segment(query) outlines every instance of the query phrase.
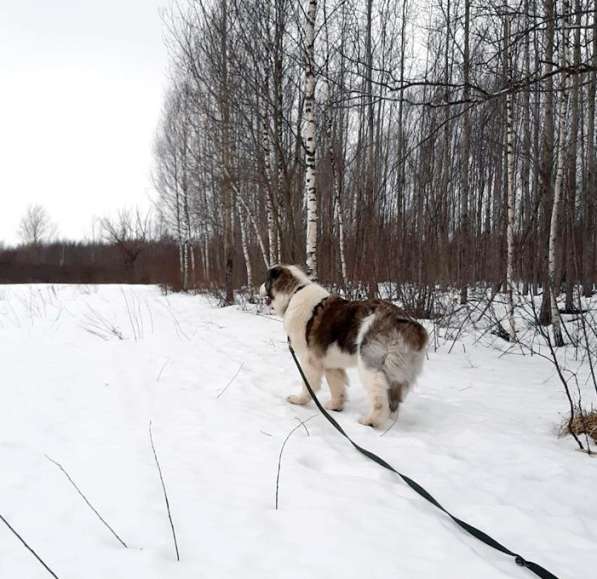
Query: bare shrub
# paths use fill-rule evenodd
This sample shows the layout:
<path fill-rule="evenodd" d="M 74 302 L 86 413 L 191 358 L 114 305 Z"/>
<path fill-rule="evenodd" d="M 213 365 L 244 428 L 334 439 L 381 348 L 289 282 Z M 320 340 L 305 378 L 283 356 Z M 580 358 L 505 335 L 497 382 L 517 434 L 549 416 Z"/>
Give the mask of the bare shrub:
<path fill-rule="evenodd" d="M 573 434 L 579 437 L 590 437 L 597 445 L 597 410 L 593 409 L 588 411 L 579 408 L 574 416 L 565 419 L 560 428 L 560 435 L 563 436 Z"/>

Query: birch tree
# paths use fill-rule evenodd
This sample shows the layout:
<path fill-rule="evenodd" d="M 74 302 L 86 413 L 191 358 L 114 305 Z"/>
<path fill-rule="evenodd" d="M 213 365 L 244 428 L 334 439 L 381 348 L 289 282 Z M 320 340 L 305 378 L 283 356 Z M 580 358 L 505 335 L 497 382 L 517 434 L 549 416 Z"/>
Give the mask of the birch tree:
<path fill-rule="evenodd" d="M 318 280 L 318 264 L 317 259 L 318 243 L 318 226 L 319 222 L 317 189 L 316 188 L 316 128 L 315 95 L 316 84 L 315 69 L 315 30 L 317 10 L 317 0 L 308 0 L 306 15 L 304 46 L 304 119 L 303 138 L 305 154 L 305 193 L 307 209 L 306 246 L 306 259 L 307 275 L 314 280 Z"/>
<path fill-rule="evenodd" d="M 469 265 L 468 258 L 470 253 L 468 245 L 470 241 L 469 236 L 469 208 L 470 186 L 470 174 L 471 112 L 466 104 L 463 119 L 463 130 L 461 160 L 462 167 L 461 216 L 460 265 L 460 305 L 468 302 Z M 464 90 L 463 95 L 465 101 L 470 98 L 470 71 L 471 67 L 470 60 L 470 0 L 465 0 L 464 28 L 463 73 Z"/>
<path fill-rule="evenodd" d="M 597 253 L 596 214 L 597 204 L 595 198 L 595 192 L 597 188 L 597 145 L 595 141 L 596 133 L 595 128 L 597 96 L 597 10 L 594 9 L 592 27 L 592 61 L 593 69 L 590 73 L 587 98 L 588 102 L 587 111 L 587 130 L 588 140 L 586 148 L 586 170 L 583 187 L 583 216 L 584 234 L 586 245 L 583 255 L 583 293 L 585 297 L 590 297 L 593 292 L 593 285 L 595 281 L 595 257 Z"/>
<path fill-rule="evenodd" d="M 252 270 L 251 258 L 247 242 L 246 223 L 243 217 L 241 206 L 238 202 L 237 205 L 237 212 L 241 237 L 241 243 L 247 277 L 247 288 L 251 296 L 254 292 L 253 269 Z"/>
<path fill-rule="evenodd" d="M 557 286 L 556 279 L 559 224 L 560 219 L 561 203 L 564 175 L 564 163 L 567 139 L 567 117 L 568 111 L 567 102 L 568 98 L 567 85 L 567 77 L 564 73 L 561 81 L 558 116 L 558 142 L 556 168 L 556 176 L 550 226 L 548 261 L 548 274 L 549 282 L 548 289 L 550 302 L 554 344 L 559 347 L 564 345 L 559 310 L 557 302 L 556 290 Z M 565 68 L 568 58 L 567 48 L 568 42 L 567 21 L 564 20 L 564 30 L 560 50 L 560 64 Z M 565 0 L 563 7 L 565 19 L 569 13 L 569 4 Z"/>
<path fill-rule="evenodd" d="M 549 250 L 551 246 L 551 226 L 553 211 L 553 172 L 554 150 L 554 82 L 551 75 L 553 71 L 554 63 L 555 25 L 555 0 L 544 0 L 545 15 L 547 20 L 545 28 L 545 51 L 544 74 L 549 77 L 546 82 L 546 91 L 544 99 L 544 108 L 541 171 L 541 189 L 543 208 L 543 220 L 542 243 L 546 244 L 539 250 L 545 253 L 545 263 L 549 264 L 550 259 Z M 549 272 L 546 271 L 539 322 L 544 325 L 549 325 L 551 321 L 552 305 Z"/>
<path fill-rule="evenodd" d="M 513 93 L 508 93 L 506 97 L 506 169 L 507 211 L 506 224 L 507 232 L 506 236 L 507 246 L 507 266 L 506 281 L 508 308 L 509 334 L 511 342 L 516 340 L 516 330 L 514 316 L 514 284 L 513 280 L 514 270 L 514 247 L 515 175 L 514 134 Z M 511 17 L 506 3 L 504 19 L 504 58 L 508 81 L 512 83 L 512 65 L 509 47 L 511 40 Z"/>

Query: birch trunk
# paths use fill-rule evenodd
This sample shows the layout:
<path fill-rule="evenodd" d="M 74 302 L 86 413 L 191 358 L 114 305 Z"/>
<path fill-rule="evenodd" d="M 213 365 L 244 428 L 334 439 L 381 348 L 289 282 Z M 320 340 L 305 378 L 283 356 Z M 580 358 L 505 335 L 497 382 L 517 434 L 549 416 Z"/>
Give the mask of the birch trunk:
<path fill-rule="evenodd" d="M 520 230 L 523 231 L 527 220 L 534 212 L 532 208 L 533 202 L 531 195 L 531 168 L 533 133 L 531 129 L 531 92 L 529 86 L 522 93 L 522 136 L 521 175 L 520 180 L 521 200 L 519 213 L 520 219 Z M 529 277 L 533 273 L 529 262 L 527 252 L 523 251 L 522 271 L 528 272 L 523 281 L 522 295 L 526 296 L 529 291 Z M 525 76 L 529 76 L 531 72 L 530 38 L 527 36 L 524 41 L 524 48 L 523 55 Z M 523 9 L 526 15 L 530 15 L 530 0 L 524 0 Z M 536 195 L 536 180 L 534 180 L 532 192 Z M 526 16 L 525 26 L 529 26 L 529 16 Z M 537 165 L 536 161 L 533 166 Z"/>
<path fill-rule="evenodd" d="M 270 145 L 269 132 L 269 128 L 266 114 L 264 114 L 263 121 L 262 143 L 264 158 L 264 166 L 266 186 L 265 204 L 268 239 L 268 267 L 272 267 L 277 262 L 277 238 L 274 223 L 273 205 L 272 201 L 273 193 L 273 182 L 271 160 L 272 153 Z"/>
<path fill-rule="evenodd" d="M 189 287 L 190 256 L 191 232 L 191 222 L 189 206 L 188 169 L 188 142 L 187 119 L 185 118 L 182 133 L 182 182 L 181 186 L 182 200 L 182 232 L 183 238 L 181 242 L 183 246 L 183 266 L 182 287 L 183 291 L 188 291 Z M 187 111 L 186 93 L 183 104 L 185 117 Z"/>
<path fill-rule="evenodd" d="M 191 269 L 191 287 L 196 288 L 196 267 L 195 252 L 192 241 L 189 244 L 190 261 Z"/>
<path fill-rule="evenodd" d="M 266 268 L 270 268 L 268 256 L 263 239 L 260 232 L 258 225 L 255 219 L 253 214 L 236 187 L 236 186 L 231 180 L 231 186 L 235 191 L 237 200 L 239 201 L 246 213 L 253 227 L 258 243 L 263 260 Z"/>
<path fill-rule="evenodd" d="M 330 166 L 332 182 L 332 190 L 335 216 L 338 222 L 338 239 L 341 273 L 343 283 L 346 288 L 347 282 L 347 273 L 345 253 L 344 221 L 341 204 L 339 180 L 333 136 L 333 124 L 330 110 L 328 111 L 327 128 L 327 134 L 329 146 L 329 150 Z"/>
<path fill-rule="evenodd" d="M 549 265 L 549 246 L 550 216 L 552 208 L 550 204 L 553 199 L 554 121 L 553 109 L 554 105 L 554 82 L 551 76 L 554 65 L 555 23 L 555 0 L 544 0 L 544 7 L 546 19 L 545 35 L 544 74 L 549 76 L 545 82 L 544 110 L 542 148 L 542 156 L 540 172 L 541 189 L 540 193 L 543 205 L 543 219 L 541 235 L 541 246 L 540 253 Z M 549 281 L 549 273 L 544 279 L 544 289 L 539 318 L 539 323 L 544 326 L 551 324 L 551 315 Z M 547 247 L 547 254 L 544 253 Z"/>
<path fill-rule="evenodd" d="M 451 146 L 452 128 L 450 107 L 446 106 L 443 120 L 444 124 L 442 150 L 442 163 L 440 187 L 438 194 L 439 218 L 439 225 L 437 228 L 438 237 L 437 242 L 438 247 L 446 245 L 449 236 L 448 225 L 448 216 L 450 192 L 450 176 L 452 164 L 451 159 L 452 153 Z M 445 36 L 444 59 L 444 77 L 445 89 L 444 96 L 446 104 L 450 99 L 450 91 L 449 87 L 451 80 L 450 53 L 451 47 L 452 32 L 451 21 L 452 15 L 451 0 L 447 0 L 445 10 L 446 27 Z M 442 278 L 446 281 L 449 277 L 448 271 L 447 258 L 441 261 L 442 266 L 440 270 Z"/>
<path fill-rule="evenodd" d="M 316 126 L 315 111 L 315 54 L 314 50 L 316 14 L 317 10 L 317 0 L 309 0 L 306 18 L 305 43 L 305 85 L 304 108 L 304 121 L 303 138 L 305 150 L 305 193 L 307 205 L 306 252 L 307 275 L 315 281 L 318 277 L 317 248 L 318 234 L 318 201 L 316 187 L 315 145 Z"/>
<path fill-rule="evenodd" d="M 584 211 L 583 219 L 586 246 L 583 253 L 583 295 L 588 298 L 592 296 L 595 273 L 594 265 L 596 237 L 594 224 L 595 220 L 595 191 L 597 187 L 597 148 L 595 144 L 595 126 L 597 95 L 597 9 L 593 14 L 592 62 L 593 70 L 590 74 L 590 79 L 588 91 L 588 128 L 587 133 L 589 137 L 586 149 L 586 175 L 583 189 Z"/>
<path fill-rule="evenodd" d="M 205 280 L 209 282 L 210 276 L 210 265 L 209 242 L 209 235 L 207 231 L 204 234 L 204 266 Z"/>
<path fill-rule="evenodd" d="M 460 293 L 460 304 L 466 304 L 468 300 L 469 266 L 469 252 L 468 244 L 470 243 L 469 226 L 470 170 L 469 172 L 471 134 L 470 111 L 466 102 L 470 97 L 470 0 L 465 0 L 464 43 L 464 91 L 465 111 L 463 121 L 462 174 L 461 207 L 462 212 L 461 217 L 459 279 L 461 284 Z"/>
<path fill-rule="evenodd" d="M 507 218 L 506 227 L 507 249 L 506 286 L 508 309 L 508 333 L 512 342 L 516 341 L 516 330 L 514 316 L 514 284 L 513 280 L 514 262 L 514 246 L 515 192 L 514 186 L 515 176 L 514 135 L 513 100 L 513 94 L 509 92 L 506 96 L 506 172 L 507 198 Z M 508 81 L 512 82 L 512 63 L 509 50 L 511 24 L 510 15 L 506 14 L 504 24 L 504 37 L 505 57 Z"/>
<path fill-rule="evenodd" d="M 266 191 L 266 197 L 265 201 L 268 238 L 268 257 L 267 262 L 268 268 L 273 266 L 277 260 L 276 244 L 277 240 L 275 233 L 273 214 L 273 210 L 270 193 Z"/>
<path fill-rule="evenodd" d="M 560 205 L 564 176 L 564 167 L 567 124 L 567 75 L 563 75 L 561 83 L 561 89 L 558 116 L 558 148 L 556 168 L 556 179 L 554 191 L 554 197 L 551 216 L 549 241 L 548 262 L 549 295 L 554 343 L 557 348 L 564 345 L 562 333 L 560 316 L 556 298 L 556 283 L 559 217 L 560 217 Z M 564 27 L 561 48 L 561 66 L 567 66 L 567 33 Z M 568 22 L 566 17 L 569 12 L 568 2 L 564 2 L 563 6 L 565 22 Z"/>
<path fill-rule="evenodd" d="M 328 59 L 325 66 L 326 86 L 327 94 L 326 131 L 332 186 L 332 199 L 333 205 L 332 212 L 334 219 L 338 224 L 338 244 L 342 282 L 345 288 L 347 287 L 347 272 L 345 251 L 344 218 L 342 210 L 340 186 L 342 177 L 338 173 L 338 167 L 336 154 L 333 109 L 333 99 L 334 93 L 332 84 L 330 80 L 329 59 Z M 328 55 L 330 52 L 330 46 L 328 24 L 328 17 L 326 11 L 326 5 L 324 1 L 323 7 L 324 15 L 324 23 L 326 50 Z M 340 119 L 338 124 L 342 127 L 343 122 L 342 112 L 339 112 Z M 343 141 L 342 136 L 343 132 L 340 128 L 340 146 Z M 344 79 L 342 70 L 339 78 Z M 340 48 L 343 52 L 344 47 L 342 44 Z"/>
<path fill-rule="evenodd" d="M 574 310 L 574 288 L 579 278 L 578 255 L 575 240 L 575 217 L 577 180 L 578 133 L 580 121 L 580 84 L 581 80 L 579 75 L 575 75 L 573 81 L 571 104 L 570 142 L 567 148 L 566 170 L 567 180 L 564 215 L 565 219 L 565 248 L 566 288 L 565 311 L 570 312 Z M 581 64 L 581 39 L 582 9 L 580 0 L 575 0 L 574 12 L 576 15 L 575 22 L 573 62 L 576 68 Z"/>
<path fill-rule="evenodd" d="M 223 210 L 224 280 L 225 301 L 226 305 L 232 305 L 234 301 L 233 281 L 232 279 L 234 260 L 234 195 L 230 176 L 231 156 L 230 119 L 231 115 L 230 104 L 228 63 L 228 5 L 227 0 L 222 0 L 221 9 L 221 49 L 222 81 L 220 87 L 222 91 L 219 95 L 221 120 L 221 160 L 225 176 L 222 180 Z"/>
<path fill-rule="evenodd" d="M 507 184 L 507 261 L 506 284 L 508 308 L 509 333 L 511 341 L 516 341 L 516 329 L 514 317 L 514 230 L 515 208 L 515 191 L 514 187 L 515 173 L 514 142 L 513 99 L 513 94 L 508 94 L 506 98 L 507 126 L 506 130 Z"/>
<path fill-rule="evenodd" d="M 189 287 L 189 245 L 188 240 L 185 239 L 182 243 L 183 267 L 182 288 L 184 292 L 188 291 Z"/>
<path fill-rule="evenodd" d="M 237 204 L 237 211 L 239 222 L 242 249 L 245 263 L 247 278 L 247 286 L 250 295 L 253 295 L 254 291 L 252 268 L 250 258 L 250 253 L 248 247 L 245 222 L 243 218 L 240 204 Z"/>
<path fill-rule="evenodd" d="M 554 199 L 552 208 L 550 229 L 548 263 L 548 269 L 551 315 L 552 319 L 553 333 L 555 346 L 559 347 L 564 345 L 561 327 L 561 322 L 556 297 L 556 285 L 558 229 L 560 210 L 560 204 L 564 173 L 564 157 L 566 122 L 566 98 L 564 92 L 560 97 L 559 143 L 558 147 L 556 181 L 554 191 Z"/>
<path fill-rule="evenodd" d="M 284 155 L 285 149 L 283 133 L 284 121 L 284 58 L 285 54 L 284 39 L 287 17 L 284 0 L 276 0 L 275 5 L 274 40 L 273 94 L 274 112 L 273 124 L 274 132 L 274 145 L 272 149 L 272 170 L 275 169 L 276 179 L 272 173 L 272 204 L 276 246 L 275 261 L 282 264 L 282 252 L 281 219 L 283 214 L 291 224 L 294 220 L 292 214 L 292 209 L 285 181 L 285 160 Z"/>
<path fill-rule="evenodd" d="M 185 279 L 184 262 L 183 234 L 182 236 L 181 210 L 180 195 L 178 177 L 178 163 L 175 161 L 174 176 L 175 200 L 175 209 L 176 229 L 179 258 L 179 279 L 182 287 L 184 290 Z"/>

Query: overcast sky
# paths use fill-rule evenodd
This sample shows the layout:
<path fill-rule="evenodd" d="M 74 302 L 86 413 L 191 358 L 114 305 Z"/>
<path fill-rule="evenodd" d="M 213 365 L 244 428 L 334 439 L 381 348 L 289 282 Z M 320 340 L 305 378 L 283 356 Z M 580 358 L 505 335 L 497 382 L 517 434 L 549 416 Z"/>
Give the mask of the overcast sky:
<path fill-rule="evenodd" d="M 166 79 L 167 57 L 159 11 L 169 0 L 0 0 L 0 241 L 15 243 L 18 223 L 28 204 L 37 203 L 44 205 L 57 224 L 60 237 L 81 238 L 90 235 L 92 218 L 110 213 L 122 206 L 149 207 L 153 137 L 159 116 Z"/>

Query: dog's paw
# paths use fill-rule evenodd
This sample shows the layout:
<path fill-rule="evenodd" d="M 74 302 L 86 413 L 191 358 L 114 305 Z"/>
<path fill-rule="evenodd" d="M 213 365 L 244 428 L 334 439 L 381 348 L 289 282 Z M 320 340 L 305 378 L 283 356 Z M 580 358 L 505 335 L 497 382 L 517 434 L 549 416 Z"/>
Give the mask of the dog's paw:
<path fill-rule="evenodd" d="M 372 427 L 376 428 L 382 426 L 385 421 L 383 417 L 379 416 L 371 415 L 366 416 L 359 419 L 359 423 L 363 425 Z"/>
<path fill-rule="evenodd" d="M 343 410 L 344 406 L 344 400 L 331 399 L 325 403 L 324 407 L 328 410 L 339 412 Z"/>
<path fill-rule="evenodd" d="M 310 398 L 309 397 L 305 397 L 302 395 L 290 395 L 287 397 L 287 401 L 292 404 L 299 405 L 306 405 Z"/>

